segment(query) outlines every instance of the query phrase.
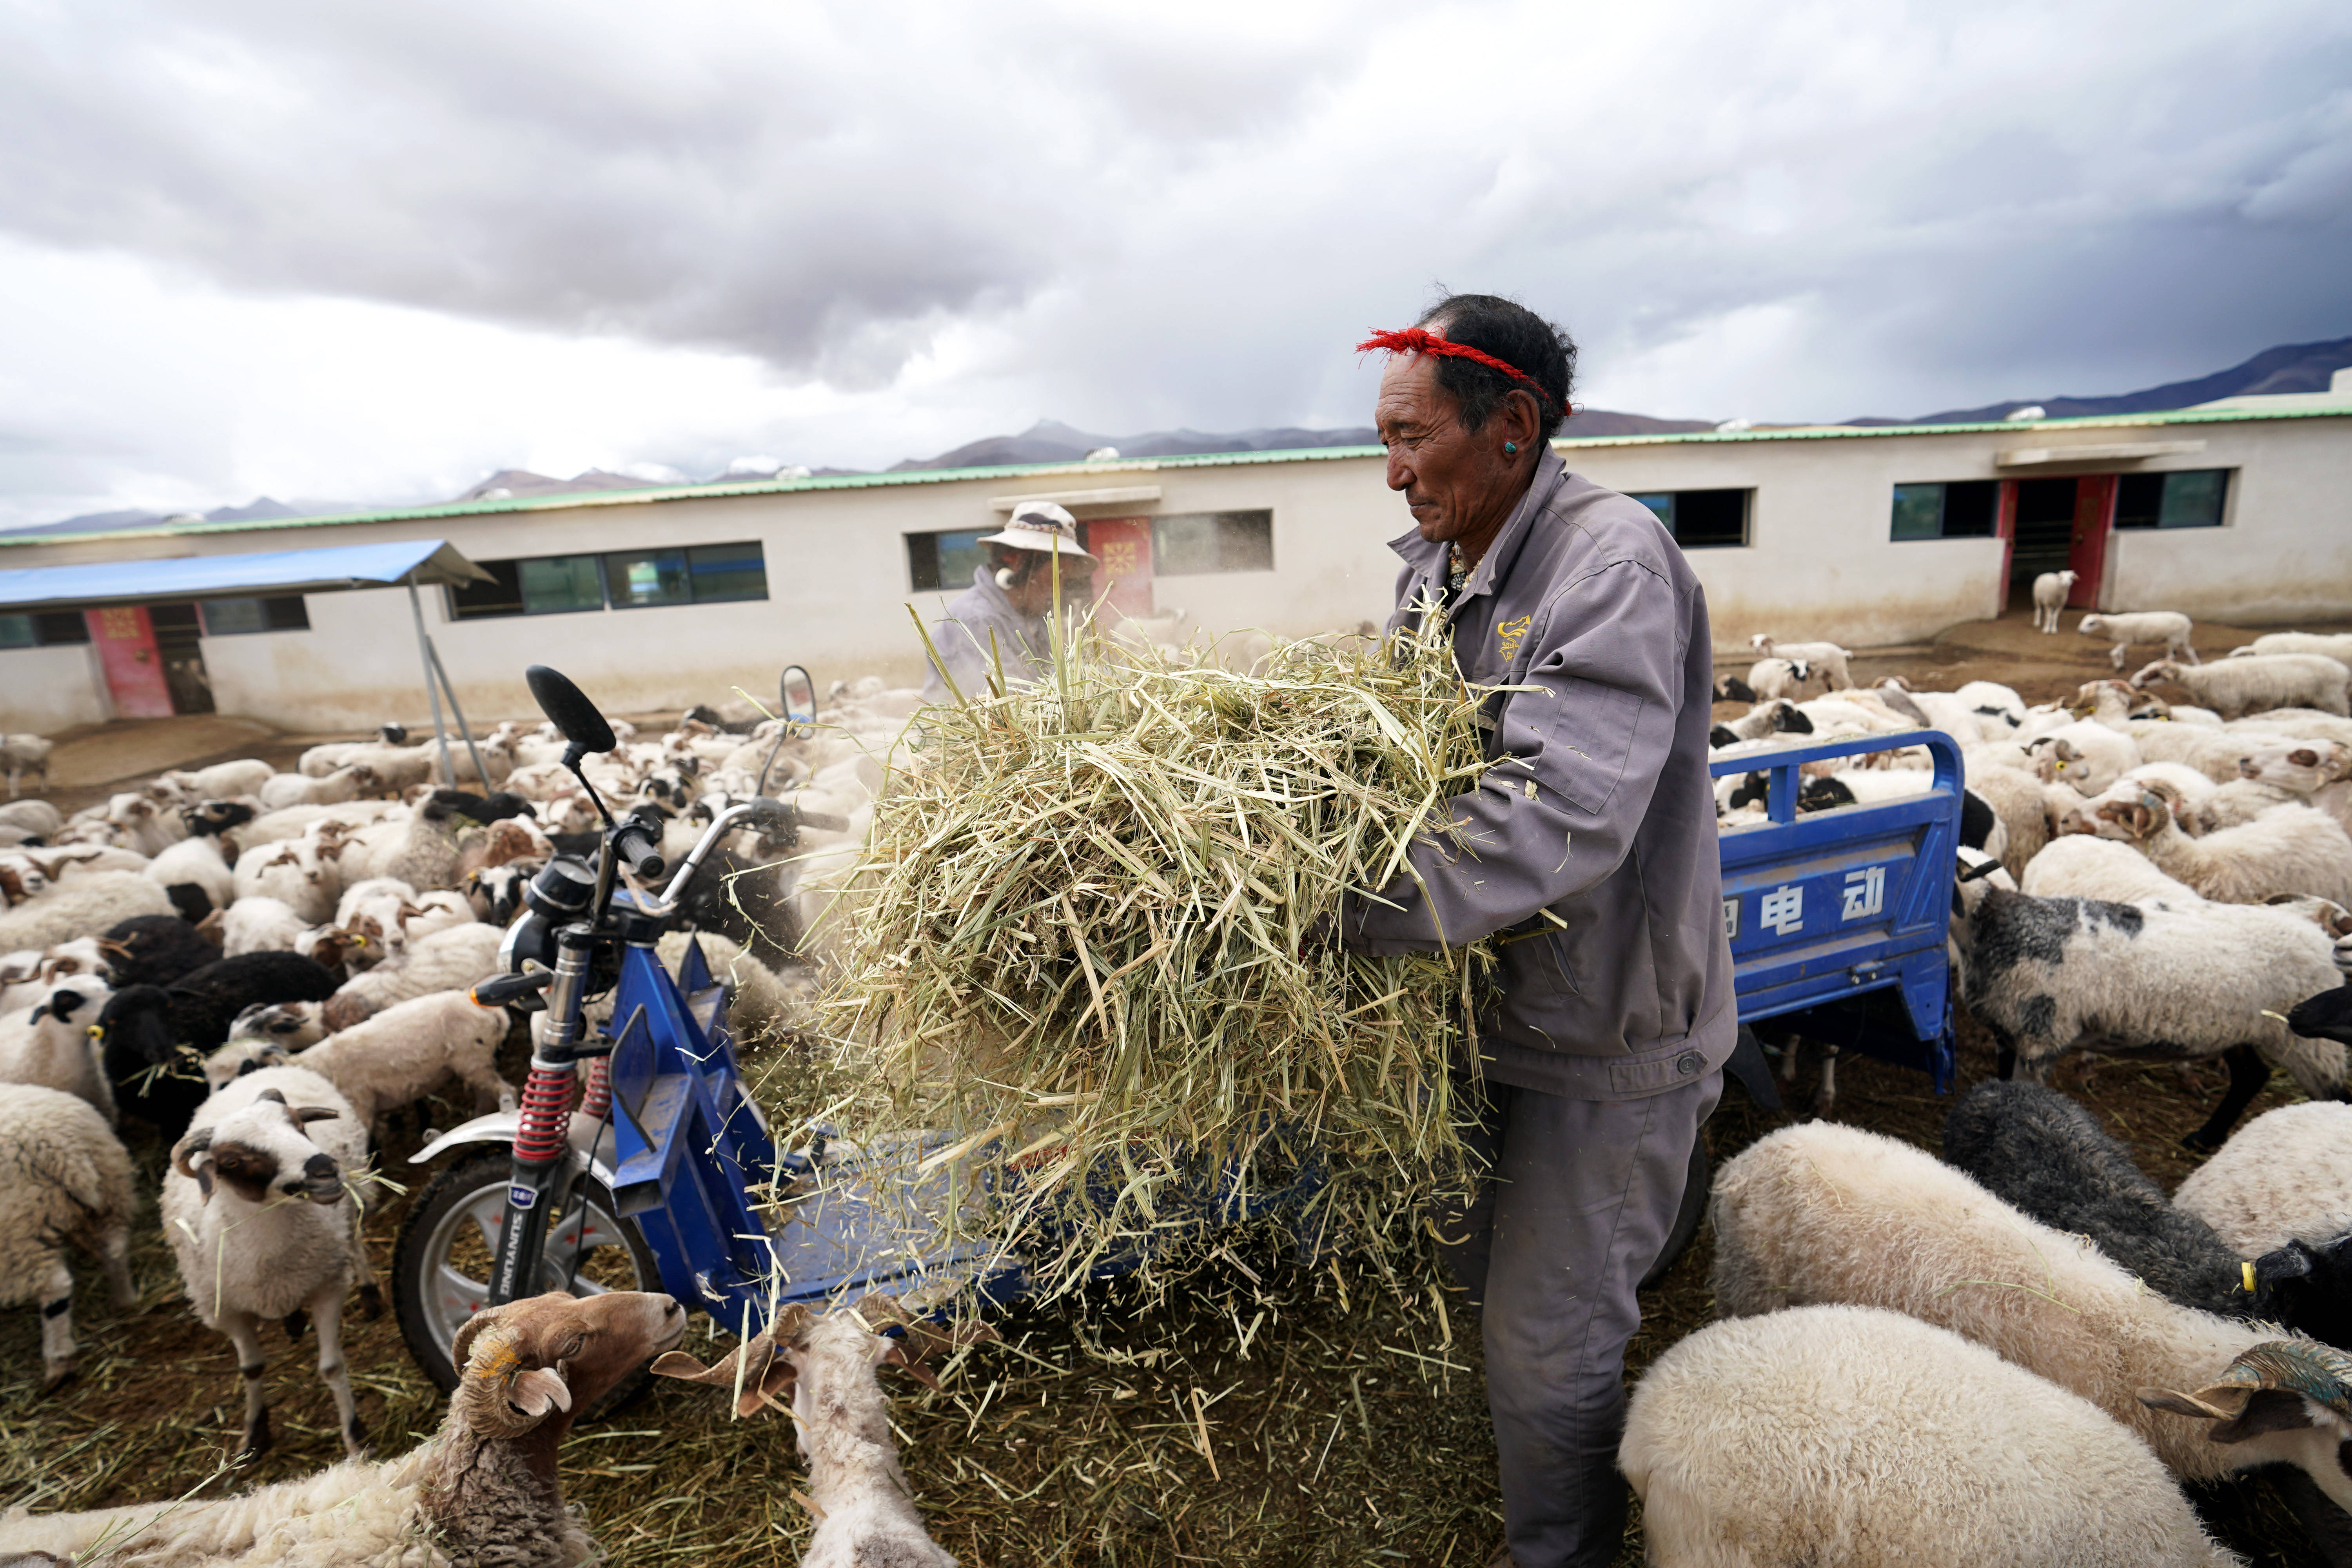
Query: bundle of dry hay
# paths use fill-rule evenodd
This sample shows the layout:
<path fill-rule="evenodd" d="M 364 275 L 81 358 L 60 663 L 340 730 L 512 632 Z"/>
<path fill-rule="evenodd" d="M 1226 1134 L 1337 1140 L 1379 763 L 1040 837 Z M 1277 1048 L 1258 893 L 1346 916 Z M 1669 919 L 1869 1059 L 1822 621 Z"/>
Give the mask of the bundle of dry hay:
<path fill-rule="evenodd" d="M 1279 646 L 1254 675 L 1112 645 L 1082 626 L 1056 652 L 1052 679 L 982 691 L 918 715 L 919 736 L 876 807 L 865 875 L 848 898 L 852 963 L 830 1003 L 836 1037 L 855 1041 L 882 1097 L 875 1130 L 947 1129 L 923 1168 L 962 1167 L 993 1235 L 1010 1239 L 1042 1288 L 1066 1290 L 1099 1268 L 1183 1257 L 1169 1244 L 1273 1207 L 1323 1232 L 1343 1208 L 1358 1244 L 1378 1233 L 1370 1211 L 1392 1214 L 1465 1171 L 1446 1067 L 1465 1053 L 1489 957 L 1482 943 L 1421 957 L 1371 958 L 1342 952 L 1328 933 L 1342 889 L 1379 889 L 1402 870 L 1415 837 L 1454 831 L 1443 805 L 1485 770 L 1475 708 L 1441 631 L 1337 647 L 1308 641 Z"/>

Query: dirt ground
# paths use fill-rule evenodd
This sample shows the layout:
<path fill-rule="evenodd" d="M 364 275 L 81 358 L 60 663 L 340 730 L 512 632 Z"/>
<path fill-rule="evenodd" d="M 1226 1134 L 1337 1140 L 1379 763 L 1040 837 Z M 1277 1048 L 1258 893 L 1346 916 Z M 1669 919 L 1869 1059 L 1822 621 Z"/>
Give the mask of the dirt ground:
<path fill-rule="evenodd" d="M 1015 1313 L 937 1394 L 895 1384 L 897 1425 L 912 1483 L 935 1535 L 967 1565 L 1262 1564 L 1276 1568 L 1363 1563 L 1486 1564 L 1501 1529 L 1475 1321 L 1433 1268 L 1388 1282 L 1247 1250 L 1220 1263 L 1175 1306 L 1140 1312 L 1115 1295 L 1082 1308 Z M 39 1321 L 29 1307 L 0 1310 L 0 1511 L 146 1501 L 299 1476 L 341 1458 L 329 1397 L 311 1367 L 316 1344 L 268 1336 L 275 1449 L 246 1474 L 218 1473 L 240 1417 L 238 1381 L 228 1343 L 194 1321 L 152 1210 L 134 1246 L 141 1304 L 118 1313 L 86 1267 L 74 1307 L 84 1358 L 78 1381 L 39 1398 Z M 805 1481 L 786 1421 L 730 1422 L 708 1391 L 664 1382 L 613 1417 L 577 1430 L 563 1453 L 563 1481 L 617 1563 L 794 1563 L 811 1524 L 794 1493 Z M 2072 635 L 2040 638 L 2020 616 L 1855 659 L 1858 679 L 1902 673 L 1939 688 L 1979 678 L 2008 680 L 2031 700 L 2050 700 L 2107 670 L 2104 647 Z M 2219 1098 L 2224 1073 L 2111 1064 L 2057 1075 L 2168 1188 L 2193 1167 L 2179 1142 Z M 347 1325 L 346 1348 L 362 1411 L 381 1453 L 400 1452 L 429 1434 L 442 1409 L 388 1318 Z M 1834 1118 L 1936 1149 L 1949 1101 L 1916 1073 L 1850 1055 L 1840 1062 Z M 2316 1562 L 2263 1482 L 2246 1481 L 2193 1494 L 2216 1533 L 2258 1565 Z M 1628 1355 L 1631 1380 L 1668 1345 L 1712 1318 L 1706 1232 L 1644 1300 L 1645 1321 Z M 1730 1088 L 1706 1134 L 1718 1163 L 1784 1121 Z M 75 758 L 84 791 L 113 781 L 94 776 L 151 752 L 102 738 Z M 415 1188 L 372 1217 L 366 1232 L 382 1274 Z M 1991 1075 L 1990 1042 L 1962 1016 L 1959 1087 Z M 419 1131 L 410 1126 L 379 1157 L 394 1178 L 420 1186 L 429 1174 L 405 1163 Z M 758 1064 L 776 1100 L 792 1100 L 801 1065 L 785 1054 Z M 132 1138 L 149 1194 L 156 1191 L 165 1152 L 152 1136 Z M 188 738 L 221 743 L 203 760 L 261 753 L 229 733 Z M 2217 654 L 2244 638 L 2228 628 L 2200 627 L 2198 644 Z M 2282 1075 L 2247 1115 L 2301 1098 Z M 465 1108 L 434 1101 L 424 1120 L 451 1126 Z M 1619 1563 L 1640 1563 L 1638 1510 Z M 698 1319 L 687 1347 L 710 1356 L 708 1322 Z M 516 1040 L 501 1068 L 519 1081 L 524 1047 Z M 1807 1063 L 1793 1104 L 1808 1100 L 1816 1069 Z M 326 737 L 264 738 L 282 751 Z"/>

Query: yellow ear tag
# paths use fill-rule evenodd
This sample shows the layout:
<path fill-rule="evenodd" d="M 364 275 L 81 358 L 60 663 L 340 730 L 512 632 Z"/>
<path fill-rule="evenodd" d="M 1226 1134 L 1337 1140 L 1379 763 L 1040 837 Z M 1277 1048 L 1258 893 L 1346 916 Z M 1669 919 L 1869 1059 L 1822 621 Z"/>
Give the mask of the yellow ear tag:
<path fill-rule="evenodd" d="M 2242 1263 L 2242 1272 L 2243 1289 L 2250 1294 L 2254 1293 L 2256 1289 L 2255 1266 L 2252 1260 L 2246 1260 Z"/>
<path fill-rule="evenodd" d="M 102 1038 L 103 1033 L 102 1029 L 96 1025 L 87 1026 L 87 1036 L 94 1040 Z"/>

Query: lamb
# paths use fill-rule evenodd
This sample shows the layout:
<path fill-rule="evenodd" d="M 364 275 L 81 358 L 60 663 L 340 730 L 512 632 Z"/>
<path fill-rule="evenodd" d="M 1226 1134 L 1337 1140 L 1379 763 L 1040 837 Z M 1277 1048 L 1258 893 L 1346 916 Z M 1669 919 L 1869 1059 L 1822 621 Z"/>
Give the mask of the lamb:
<path fill-rule="evenodd" d="M 2199 701 L 2215 709 L 2226 721 L 2251 712 L 2305 705 L 2339 718 L 2352 714 L 2347 697 L 2347 682 L 2352 682 L 2352 669 L 2334 659 L 2316 655 L 2280 655 L 2220 660 L 2214 666 L 2186 667 L 2167 658 L 2148 664 L 2130 679 L 2136 688 L 2158 679 L 2172 681 L 2189 690 Z"/>
<path fill-rule="evenodd" d="M 150 858 L 187 836 L 187 825 L 175 807 L 138 793 L 123 793 L 112 796 L 103 818 L 124 846 Z"/>
<path fill-rule="evenodd" d="M 2185 658 L 2192 666 L 2200 662 L 2190 642 L 2192 625 L 2189 616 L 2177 612 L 2156 611 L 2119 614 L 2094 614 L 2084 616 L 2076 626 L 2079 634 L 2115 638 L 2116 642 L 2110 652 L 2111 664 L 2119 671 L 2124 666 L 2127 650 L 2136 644 L 2162 644 L 2168 657 Z"/>
<path fill-rule="evenodd" d="M 439 752 L 432 742 L 408 747 L 378 742 L 332 743 L 310 749 L 298 760 L 298 772 L 310 777 L 323 777 L 346 767 L 366 767 L 378 780 L 378 787 L 395 794 L 430 780 L 438 763 Z M 462 755 L 463 747 L 452 747 L 453 759 Z"/>
<path fill-rule="evenodd" d="M 185 797 L 196 801 L 255 795 L 276 773 L 268 763 L 249 758 L 222 763 L 193 771 L 170 770 L 158 776 L 157 783 L 176 786 Z"/>
<path fill-rule="evenodd" d="M 2133 739 L 2095 721 L 2083 721 L 2063 727 L 2036 738 L 2028 747 L 2037 757 L 2038 770 L 2045 781 L 2063 781 L 2086 795 L 2098 794 L 2145 759 Z"/>
<path fill-rule="evenodd" d="M 263 1390 L 259 1323 L 305 1314 L 317 1327 L 320 1373 L 334 1398 L 345 1450 L 358 1457 L 366 1444 L 341 1352 L 342 1300 L 355 1283 L 359 1209 L 346 1184 L 364 1179 L 366 1131 L 328 1079 L 300 1068 L 281 1067 L 249 1074 L 205 1100 L 173 1149 L 162 1196 L 162 1217 L 189 1299 L 201 1322 L 224 1333 L 236 1348 L 245 1385 L 246 1422 L 238 1453 L 248 1458 L 268 1450 L 272 1439 Z"/>
<path fill-rule="evenodd" d="M 2260 635 L 2251 645 L 2231 650 L 2231 658 L 2290 654 L 2319 654 L 2352 667 L 2352 634 L 2311 634 L 2295 632 Z"/>
<path fill-rule="evenodd" d="M 40 839 L 52 839 L 65 827 L 64 816 L 52 803 L 41 800 L 13 800 L 0 805 L 0 822 L 20 829 Z"/>
<path fill-rule="evenodd" d="M 0 913 L 0 952 L 44 948 L 109 929 L 135 915 L 174 915 L 174 909 L 165 889 L 138 872 L 101 871 L 78 874 L 54 884 L 41 894 Z"/>
<path fill-rule="evenodd" d="M 2132 845 L 2159 868 L 2216 902 L 2254 903 L 2279 894 L 2309 894 L 2352 908 L 2352 837 L 2330 817 L 2303 806 L 2276 807 L 2244 826 L 2219 829 L 2202 837 L 2190 837 L 2176 821 L 2181 797 L 2161 783 L 2148 783 L 2135 798 L 2105 797 L 2094 804 L 2092 830 L 2100 837 Z"/>
<path fill-rule="evenodd" d="M 384 878 L 394 879 L 416 889 L 455 887 L 457 878 L 459 817 L 436 796 L 414 811 L 404 823 L 388 820 L 359 831 L 341 850 L 341 871 L 345 882 Z"/>
<path fill-rule="evenodd" d="M 992 1334 L 983 1325 L 969 1324 L 949 1331 L 915 1320 L 888 1298 L 870 1295 L 856 1307 L 816 1317 L 803 1305 L 788 1306 L 772 1325 L 709 1368 L 684 1352 L 671 1352 L 654 1362 L 655 1373 L 720 1389 L 733 1396 L 739 1417 L 767 1408 L 790 1408 L 801 1450 L 809 1462 L 812 1510 L 819 1521 L 801 1568 L 862 1568 L 877 1563 L 898 1568 L 956 1568 L 956 1560 L 929 1538 L 893 1442 L 887 1401 L 876 1376 L 878 1364 L 898 1364 L 935 1388 L 925 1356 Z M 903 1342 L 877 1334 L 868 1320 L 896 1321 L 907 1330 Z"/>
<path fill-rule="evenodd" d="M 121 1108 L 152 1123 L 167 1137 L 178 1137 L 205 1100 L 205 1085 L 194 1068 L 222 1044 L 234 1019 L 256 1003 L 323 999 L 336 989 L 332 975 L 311 959 L 288 952 L 259 952 L 225 959 L 193 973 L 169 989 L 140 984 L 121 989 L 107 1001 L 98 1021 L 107 1072 Z M 183 1050 L 194 1053 L 195 1063 L 183 1063 Z"/>
<path fill-rule="evenodd" d="M 2300 799 L 2329 816 L 2352 833 L 2352 747 L 2335 742 L 2289 738 L 2253 744 L 2239 763 L 2243 781 L 2259 788 L 2263 798 L 2282 797 Z"/>
<path fill-rule="evenodd" d="M 2183 1142 L 2191 1148 L 2216 1148 L 2274 1067 L 2284 1067 L 2310 1096 L 2343 1099 L 2347 1082 L 2344 1048 L 2334 1041 L 2299 1037 L 2273 1015 L 2341 984 L 2333 935 L 2318 922 L 2326 905 L 2268 907 L 2203 903 L 2184 909 L 2074 898 L 2040 898 L 1992 889 L 1977 902 L 1960 934 L 1967 969 L 1965 997 L 1972 1015 L 1994 1033 L 2004 1079 L 2021 1068 L 2032 1077 L 2071 1049 L 2174 1060 L 2221 1055 L 2231 1067 L 2230 1089 L 2205 1125 Z"/>
<path fill-rule="evenodd" d="M 306 932 L 317 929 L 281 900 L 257 895 L 237 900 L 227 908 L 223 927 L 222 956 L 236 956 L 263 951 L 294 951 Z"/>
<path fill-rule="evenodd" d="M 2338 1508 L 2352 1504 L 2352 1479 L 2335 1461 L 2338 1444 L 2352 1435 L 2352 1358 L 2310 1341 L 2280 1338 L 2274 1330 L 2214 1317 L 2155 1298 L 2084 1239 L 2058 1233 L 2018 1213 L 1961 1173 L 1893 1138 L 1832 1123 L 1811 1122 L 1774 1131 L 1723 1167 L 1710 1204 L 1717 1242 L 1712 1280 L 1719 1313 L 1736 1318 L 1826 1302 L 1883 1307 L 1952 1331 L 2082 1396 L 2143 1438 L 2178 1479 L 2193 1482 L 2280 1461 L 2299 1465 Z"/>
<path fill-rule="evenodd" d="M 239 830 L 239 845 L 246 849 L 302 837 L 320 823 L 333 823 L 348 830 L 404 813 L 406 809 L 394 800 L 373 799 L 333 805 L 303 805 L 271 810 Z"/>
<path fill-rule="evenodd" d="M 472 1089 L 476 1114 L 515 1109 L 515 1092 L 498 1075 L 495 1058 L 508 1029 L 504 1011 L 476 1006 L 465 992 L 452 991 L 418 996 L 395 1005 L 288 1058 L 282 1047 L 266 1038 L 233 1040 L 207 1057 L 204 1071 L 215 1090 L 257 1067 L 290 1065 L 320 1074 L 341 1090 L 362 1125 L 369 1128 L 380 1144 L 387 1141 L 389 1112 L 414 1103 L 455 1080 Z"/>
<path fill-rule="evenodd" d="M 0 734 L 0 765 L 6 769 L 10 801 L 18 798 L 21 779 L 28 774 L 38 776 L 47 788 L 54 743 L 37 734 L 26 732 Z"/>
<path fill-rule="evenodd" d="M 0 1018 L 0 1083 L 40 1086 L 73 1094 L 96 1109 L 111 1128 L 118 1121 L 117 1109 L 92 1031 L 110 991 L 103 983 L 86 978 L 54 983 L 37 1005 Z"/>
<path fill-rule="evenodd" d="M 211 834 L 196 835 L 168 847 L 152 859 L 144 874 L 163 888 L 183 917 L 191 921 L 200 920 L 215 909 L 226 910 L 235 900 L 234 878 L 221 838 Z"/>
<path fill-rule="evenodd" d="M 583 1300 L 555 1292 L 482 1310 L 459 1328 L 454 1352 L 464 1372 L 441 1426 L 429 1440 L 397 1458 L 373 1463 L 358 1460 L 220 1500 L 0 1519 L 0 1553 L 71 1554 L 107 1541 L 109 1568 L 197 1568 L 262 1560 L 287 1568 L 346 1568 L 354 1563 L 399 1563 L 410 1568 L 570 1568 L 604 1558 L 562 1496 L 556 1455 L 572 1424 L 650 1357 L 677 1345 L 686 1331 L 686 1310 L 665 1294 L 615 1291 Z"/>
<path fill-rule="evenodd" d="M 68 1243 L 98 1256 L 116 1307 L 128 1310 L 139 1300 L 129 1270 L 129 1230 L 137 1210 L 131 1161 L 98 1111 L 76 1095 L 41 1085 L 21 1085 L 0 1096 L 0 1306 L 37 1302 L 42 1317 L 43 1393 L 53 1391 L 73 1374 L 77 1352 L 70 1314 L 74 1283 L 63 1252 Z"/>
<path fill-rule="evenodd" d="M 1848 664 L 1851 655 L 1848 650 L 1832 642 L 1778 642 L 1769 634 L 1759 633 L 1750 637 L 1750 644 L 1761 658 L 1801 660 L 1825 679 L 1828 690 L 1843 689 L 1852 685 Z"/>
<path fill-rule="evenodd" d="M 2274 1109 L 2250 1122 L 2179 1185 L 2173 1205 L 2210 1225 L 2224 1243 L 2245 1257 L 2255 1257 L 2297 1242 L 2321 1244 L 2338 1238 L 2352 1223 L 2352 1105 L 2330 1101 L 2312 1101 Z"/>
<path fill-rule="evenodd" d="M 265 811 L 275 812 L 292 806 L 340 805 L 383 793 L 383 783 L 370 768 L 354 763 L 315 778 L 299 773 L 274 774 L 256 793 Z"/>
<path fill-rule="evenodd" d="M 1751 667 L 1747 681 L 1758 700 L 1767 701 L 1784 697 L 1795 698 L 1803 695 L 1803 689 L 1813 678 L 1812 668 L 1806 660 L 1771 658 L 1760 660 Z"/>
<path fill-rule="evenodd" d="M 1811 719 L 1795 704 L 1783 699 L 1754 704 L 1748 714 L 1727 724 L 1715 726 L 1710 736 L 1711 745 L 1731 744 L 1737 742 L 1761 740 L 1777 733 L 1811 734 L 1814 731 Z M 1727 741 L 1716 739 L 1717 730 L 1730 737 Z"/>
<path fill-rule="evenodd" d="M 2070 569 L 2057 572 L 2041 574 L 2035 578 L 2032 587 L 2035 628 L 2039 633 L 2054 634 L 2060 630 L 2060 619 L 2073 587 L 2079 579 L 2078 574 Z"/>
<path fill-rule="evenodd" d="M 343 1030 L 398 1003 L 435 992 L 463 991 L 500 970 L 497 953 L 504 933 L 499 929 L 477 921 L 436 932 L 410 945 L 404 952 L 352 978 L 327 998 L 324 1015 L 331 1031 Z"/>
<path fill-rule="evenodd" d="M 1945 1329 L 1873 1307 L 1825 1305 L 1716 1322 L 1674 1344 L 1647 1371 L 1632 1395 L 1619 1462 L 1643 1505 L 1648 1562 L 1657 1568 L 1732 1568 L 1759 1563 L 1836 1563 L 1847 1568 L 1971 1568 L 1994 1562 L 2026 1568 L 2217 1568 L 2243 1561 L 2210 1540 L 2179 1489 L 2146 1445 L 2086 1400 Z"/>

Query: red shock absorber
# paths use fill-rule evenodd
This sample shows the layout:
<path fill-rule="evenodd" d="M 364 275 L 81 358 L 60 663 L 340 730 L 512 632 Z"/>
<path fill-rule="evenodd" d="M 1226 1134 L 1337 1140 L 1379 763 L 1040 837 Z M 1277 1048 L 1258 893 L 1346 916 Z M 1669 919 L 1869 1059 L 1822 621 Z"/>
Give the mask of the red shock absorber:
<path fill-rule="evenodd" d="M 603 1121 L 609 1112 L 611 1093 L 609 1058 L 598 1057 L 590 1059 L 580 1111 L 593 1120 Z"/>
<path fill-rule="evenodd" d="M 542 1068 L 535 1059 L 520 1096 L 520 1121 L 513 1146 L 514 1159 L 530 1163 L 551 1163 L 565 1151 L 570 1103 L 575 1078 L 571 1068 Z"/>

